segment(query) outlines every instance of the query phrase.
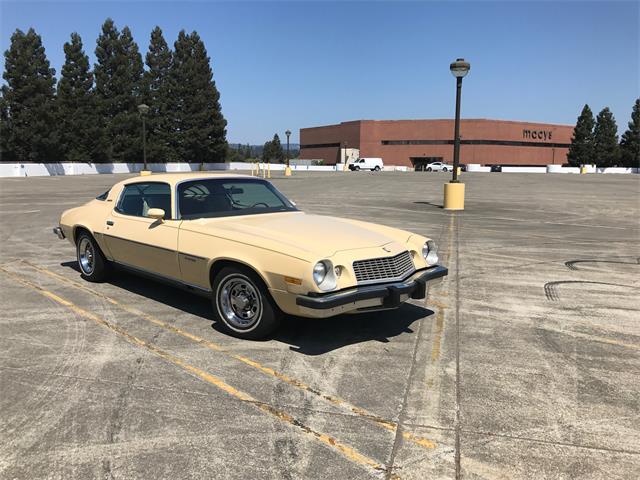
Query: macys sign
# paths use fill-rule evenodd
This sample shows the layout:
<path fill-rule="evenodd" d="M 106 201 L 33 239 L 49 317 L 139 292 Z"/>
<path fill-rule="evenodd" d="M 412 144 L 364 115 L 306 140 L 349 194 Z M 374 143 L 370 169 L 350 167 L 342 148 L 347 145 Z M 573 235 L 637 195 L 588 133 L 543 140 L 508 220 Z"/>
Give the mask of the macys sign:
<path fill-rule="evenodd" d="M 537 130 L 523 129 L 523 138 L 527 139 L 542 140 L 552 140 L 552 131 L 542 130 Z"/>

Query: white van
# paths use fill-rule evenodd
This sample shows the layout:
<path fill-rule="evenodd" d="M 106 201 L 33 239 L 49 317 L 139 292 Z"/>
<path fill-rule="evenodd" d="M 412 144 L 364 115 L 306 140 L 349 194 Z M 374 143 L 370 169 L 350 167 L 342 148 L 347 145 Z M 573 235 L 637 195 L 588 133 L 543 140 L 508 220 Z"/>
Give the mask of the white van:
<path fill-rule="evenodd" d="M 382 170 L 384 166 L 383 163 L 382 158 L 359 158 L 349 165 L 349 169 L 353 171 L 365 170 L 378 171 Z"/>

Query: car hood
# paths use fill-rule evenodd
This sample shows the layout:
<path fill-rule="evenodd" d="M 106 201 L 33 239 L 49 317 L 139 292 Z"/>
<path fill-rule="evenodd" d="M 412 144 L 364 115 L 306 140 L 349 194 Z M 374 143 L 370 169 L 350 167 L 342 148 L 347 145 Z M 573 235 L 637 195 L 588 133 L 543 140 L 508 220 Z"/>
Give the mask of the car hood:
<path fill-rule="evenodd" d="M 302 211 L 281 213 L 265 214 L 194 220 L 184 227 L 191 230 L 229 239 L 308 258 L 320 256 L 329 257 L 340 251 L 381 246 L 393 242 L 394 238 L 368 228 L 362 223 L 334 217 L 306 214 Z"/>

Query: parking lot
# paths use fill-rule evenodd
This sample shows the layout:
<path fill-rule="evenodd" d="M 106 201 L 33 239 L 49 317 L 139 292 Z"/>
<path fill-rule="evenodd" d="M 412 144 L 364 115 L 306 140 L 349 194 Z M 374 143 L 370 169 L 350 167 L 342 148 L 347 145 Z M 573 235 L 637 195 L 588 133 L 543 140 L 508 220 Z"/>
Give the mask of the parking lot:
<path fill-rule="evenodd" d="M 0 385 L 0 478 L 146 478 L 321 479 L 400 478 L 404 479 L 505 478 L 637 478 L 640 467 L 640 175 L 462 174 L 467 191 L 465 212 L 451 213 L 441 209 L 444 173 L 302 173 L 272 181 L 306 212 L 355 218 L 406 229 L 435 238 L 450 276 L 430 290 L 427 301 L 414 301 L 397 310 L 317 320 L 289 318 L 270 341 L 252 342 L 231 338 L 217 330 L 206 299 L 123 273 L 104 284 L 91 284 L 81 280 L 70 243 L 56 239 L 51 230 L 62 211 L 96 196 L 124 177 L 120 175 L 0 179 L 0 287 L 2 291 Z"/>

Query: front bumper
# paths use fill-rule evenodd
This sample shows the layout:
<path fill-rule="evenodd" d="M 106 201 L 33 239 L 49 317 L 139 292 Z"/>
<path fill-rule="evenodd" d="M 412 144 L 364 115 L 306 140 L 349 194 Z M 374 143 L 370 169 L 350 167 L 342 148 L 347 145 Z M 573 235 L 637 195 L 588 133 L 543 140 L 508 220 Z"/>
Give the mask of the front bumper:
<path fill-rule="evenodd" d="M 61 227 L 58 226 L 53 228 L 53 233 L 55 233 L 58 237 L 60 239 L 64 239 L 66 238 L 64 232 Z"/>
<path fill-rule="evenodd" d="M 401 282 L 388 283 L 351 288 L 332 293 L 299 295 L 296 298 L 296 303 L 305 316 L 325 318 L 347 312 L 365 309 L 387 309 L 396 308 L 409 299 L 421 299 L 426 297 L 426 283 L 442 278 L 448 274 L 448 268 L 437 265 L 427 269 L 418 271 L 407 279 Z"/>

